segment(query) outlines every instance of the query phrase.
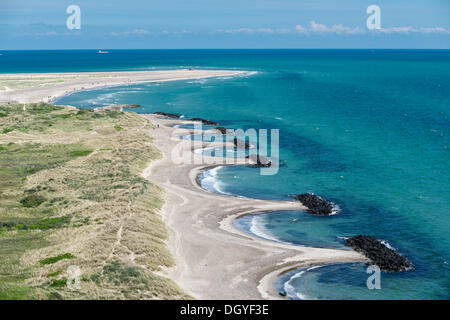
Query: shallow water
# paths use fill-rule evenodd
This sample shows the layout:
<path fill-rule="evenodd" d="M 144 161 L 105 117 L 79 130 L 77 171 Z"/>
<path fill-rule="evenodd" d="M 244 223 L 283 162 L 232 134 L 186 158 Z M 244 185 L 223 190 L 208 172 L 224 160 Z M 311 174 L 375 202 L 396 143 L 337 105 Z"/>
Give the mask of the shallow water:
<path fill-rule="evenodd" d="M 442 296 L 441 288 L 432 282 L 424 281 L 420 275 L 412 273 L 395 273 L 381 272 L 380 281 L 380 289 L 369 289 L 367 285 L 367 278 L 373 274 L 372 270 L 367 274 L 367 266 L 363 263 L 349 263 L 347 264 L 338 264 L 319 266 L 304 268 L 290 272 L 280 278 L 278 282 L 279 289 L 287 292 L 289 299 L 323 299 L 332 300 L 339 299 L 348 300 L 352 299 L 369 300 L 392 299 L 398 300 L 415 299 L 448 299 L 450 296 Z M 427 291 L 427 297 L 423 298 L 421 291 Z M 369 281 L 372 285 L 375 282 Z"/>
<path fill-rule="evenodd" d="M 350 249 L 344 246 L 344 236 L 336 235 L 333 226 L 337 222 L 341 220 L 337 218 L 312 215 L 304 211 L 299 210 L 297 211 L 273 211 L 253 214 L 242 217 L 234 221 L 234 226 L 243 231 L 251 233 L 261 238 L 276 241 L 282 240 L 293 244 L 316 247 L 331 248 Z"/>

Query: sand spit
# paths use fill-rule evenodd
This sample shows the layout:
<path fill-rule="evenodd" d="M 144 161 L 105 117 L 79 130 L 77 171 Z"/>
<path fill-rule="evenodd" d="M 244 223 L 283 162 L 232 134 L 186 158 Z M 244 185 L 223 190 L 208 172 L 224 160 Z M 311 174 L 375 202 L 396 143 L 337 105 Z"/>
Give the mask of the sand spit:
<path fill-rule="evenodd" d="M 192 140 L 180 140 L 180 136 L 190 134 L 192 130 L 176 128 L 172 126 L 193 123 L 189 121 L 166 119 L 156 115 L 143 115 L 157 127 L 152 133 L 157 147 L 164 153 L 163 159 L 151 163 L 144 173 L 146 178 L 164 188 L 166 192 L 166 201 L 161 214 L 170 231 L 170 248 L 176 260 L 176 266 L 164 273 L 174 280 L 189 294 L 200 299 L 276 299 L 280 297 L 274 284 L 279 275 L 294 268 L 325 263 L 362 261 L 367 260 L 356 251 L 305 247 L 260 239 L 240 231 L 233 226 L 233 220 L 241 216 L 255 212 L 275 210 L 285 210 L 306 209 L 297 202 L 291 201 L 271 201 L 243 198 L 216 194 L 203 189 L 199 186 L 197 177 L 203 170 L 212 166 L 223 165 L 224 159 L 207 157 L 202 158 L 207 164 L 175 164 L 172 159 L 172 151 L 175 147 L 199 163 L 201 155 L 192 153 L 194 148 Z M 246 159 L 238 159 L 237 164 L 244 164 Z M 202 147 L 208 147 L 208 143 L 202 142 Z"/>

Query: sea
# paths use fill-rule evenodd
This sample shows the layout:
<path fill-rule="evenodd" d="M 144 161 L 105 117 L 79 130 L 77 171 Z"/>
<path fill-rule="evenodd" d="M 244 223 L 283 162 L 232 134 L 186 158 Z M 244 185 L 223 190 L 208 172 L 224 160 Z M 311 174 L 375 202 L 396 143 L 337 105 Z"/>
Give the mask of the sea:
<path fill-rule="evenodd" d="M 315 216 L 303 210 L 263 212 L 240 218 L 234 222 L 235 226 L 258 237 L 300 245 L 350 250 L 345 244 L 345 238 L 360 234 L 371 235 L 380 239 L 413 262 L 416 267 L 414 271 L 395 273 L 381 272 L 381 289 L 369 289 L 367 285 L 367 266 L 362 263 L 320 265 L 291 271 L 278 279 L 277 286 L 288 293 L 288 299 L 450 299 L 450 50 L 108 50 L 110 54 L 98 54 L 96 50 L 66 50 L 62 51 L 1 51 L 0 73 L 116 71 L 160 70 L 185 68 L 245 70 L 245 74 L 239 76 L 119 86 L 77 92 L 58 99 L 55 103 L 90 108 L 112 104 L 140 104 L 142 108 L 132 110 L 141 113 L 160 111 L 183 114 L 185 118 L 200 117 L 219 122 L 221 126 L 238 129 L 279 129 L 279 171 L 273 175 L 261 175 L 260 169 L 244 166 L 218 167 L 204 173 L 204 187 L 214 192 L 243 197 L 293 201 L 296 194 L 311 192 L 333 202 L 339 209 L 337 214 L 325 217 Z"/>

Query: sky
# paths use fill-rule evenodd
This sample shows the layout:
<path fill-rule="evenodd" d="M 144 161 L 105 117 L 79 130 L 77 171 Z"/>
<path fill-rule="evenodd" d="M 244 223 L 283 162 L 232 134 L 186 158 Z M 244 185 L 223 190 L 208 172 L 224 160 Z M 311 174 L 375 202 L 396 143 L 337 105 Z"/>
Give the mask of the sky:
<path fill-rule="evenodd" d="M 98 49 L 223 48 L 422 48 L 450 49 L 450 0 L 168 0 L 0 0 L 0 50 L 27 49 Z M 370 5 L 377 5 L 380 9 L 380 25 L 378 29 L 367 29 L 367 19 L 372 15 L 365 12 Z M 80 8 L 80 29 L 69 29 L 66 22 L 71 14 L 65 11 L 73 4 Z"/>

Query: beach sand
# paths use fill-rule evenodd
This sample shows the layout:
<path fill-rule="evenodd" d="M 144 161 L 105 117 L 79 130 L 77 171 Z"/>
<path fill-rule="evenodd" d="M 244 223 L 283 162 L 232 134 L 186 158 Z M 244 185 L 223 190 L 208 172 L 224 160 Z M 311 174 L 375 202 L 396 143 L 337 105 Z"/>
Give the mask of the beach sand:
<path fill-rule="evenodd" d="M 170 248 L 176 260 L 176 266 L 162 273 L 171 278 L 187 293 L 199 299 L 276 299 L 280 297 L 274 284 L 279 275 L 295 268 L 324 263 L 366 261 L 364 257 L 354 251 L 306 247 L 261 239 L 240 231 L 232 225 L 234 219 L 250 213 L 271 210 L 287 210 L 304 209 L 300 203 L 292 201 L 272 201 L 252 199 L 216 194 L 203 189 L 198 184 L 197 177 L 200 172 L 214 164 L 222 165 L 223 159 L 219 158 L 204 157 L 208 164 L 201 164 L 201 155 L 191 153 L 196 147 L 191 140 L 180 140 L 179 136 L 189 134 L 192 130 L 182 129 L 173 129 L 173 125 L 191 123 L 187 121 L 163 119 L 155 115 L 143 115 L 155 125 L 160 126 L 152 132 L 157 146 L 164 154 L 163 159 L 151 163 L 144 173 L 144 177 L 164 188 L 166 192 L 166 201 L 161 213 L 163 219 L 170 231 Z M 198 164 L 175 164 L 171 158 L 173 148 L 181 149 Z M 202 142 L 202 147 L 208 147 L 208 143 Z M 239 159 L 238 164 L 244 163 Z"/>
<path fill-rule="evenodd" d="M 50 102 L 56 98 L 77 91 L 101 87 L 141 83 L 158 82 L 228 76 L 242 75 L 245 71 L 223 70 L 214 70 L 179 69 L 175 70 L 149 71 L 99 72 L 61 73 L 0 74 L 0 89 L 0 102 L 30 103 L 35 102 Z"/>

